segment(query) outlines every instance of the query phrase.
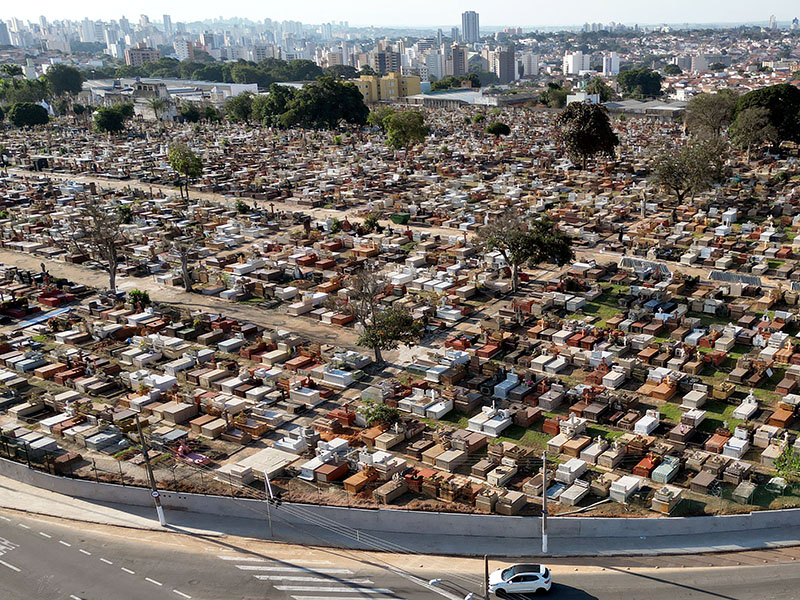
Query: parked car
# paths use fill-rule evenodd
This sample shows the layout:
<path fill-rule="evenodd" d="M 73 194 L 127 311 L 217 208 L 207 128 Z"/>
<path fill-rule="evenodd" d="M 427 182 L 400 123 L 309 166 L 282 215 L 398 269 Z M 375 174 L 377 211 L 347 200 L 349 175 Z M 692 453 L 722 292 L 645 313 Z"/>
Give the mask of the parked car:
<path fill-rule="evenodd" d="M 551 575 L 549 569 L 543 565 L 533 564 L 517 564 L 505 568 L 499 569 L 490 574 L 489 579 L 488 591 L 501 598 L 516 594 L 530 594 L 542 591 L 546 592 L 551 589 Z"/>

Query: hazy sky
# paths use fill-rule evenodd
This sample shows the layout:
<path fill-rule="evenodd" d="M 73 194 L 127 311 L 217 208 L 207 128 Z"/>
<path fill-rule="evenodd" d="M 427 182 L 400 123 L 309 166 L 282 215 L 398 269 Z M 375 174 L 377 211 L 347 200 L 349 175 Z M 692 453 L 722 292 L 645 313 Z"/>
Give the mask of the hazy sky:
<path fill-rule="evenodd" d="M 646 0 L 578 0 L 539 2 L 516 0 L 470 1 L 458 0 L 405 0 L 398 2 L 380 2 L 361 0 L 298 0 L 292 1 L 258 0 L 240 0 L 230 3 L 206 0 L 187 1 L 139 0 L 134 9 L 117 2 L 100 2 L 96 0 L 41 0 L 22 4 L 7 2 L 0 12 L 0 19 L 15 17 L 32 21 L 43 15 L 50 19 L 80 19 L 84 17 L 108 20 L 125 16 L 132 21 L 137 20 L 140 14 L 146 14 L 154 21 L 160 21 L 163 13 L 171 14 L 173 22 L 219 17 L 245 17 L 253 19 L 297 20 L 306 23 L 316 23 L 347 20 L 352 26 L 431 26 L 460 25 L 460 14 L 465 10 L 477 10 L 480 14 L 481 24 L 530 27 L 580 24 L 584 22 L 661 23 L 711 23 L 753 21 L 767 21 L 771 13 L 784 22 L 800 15 L 800 5 L 797 0 L 774 0 L 766 4 L 742 0 L 670 0 L 654 2 Z"/>

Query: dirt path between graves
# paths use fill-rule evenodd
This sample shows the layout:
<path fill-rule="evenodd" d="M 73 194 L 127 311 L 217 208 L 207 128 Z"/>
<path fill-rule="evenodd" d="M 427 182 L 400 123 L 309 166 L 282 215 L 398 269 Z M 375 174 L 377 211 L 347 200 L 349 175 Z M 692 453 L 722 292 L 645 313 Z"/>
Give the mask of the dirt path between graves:
<path fill-rule="evenodd" d="M 269 310 L 256 306 L 230 302 L 197 293 L 188 294 L 181 288 L 159 284 L 151 277 L 139 278 L 118 276 L 118 288 L 128 291 L 135 288 L 147 291 L 152 300 L 160 303 L 176 305 L 194 311 L 198 310 L 221 314 L 272 329 L 285 329 L 297 333 L 313 342 L 338 345 L 356 349 L 357 334 L 351 329 L 343 328 L 328 325 L 302 317 L 293 317 L 274 310 Z M 100 270 L 58 261 L 48 260 L 27 254 L 0 248 L 0 262 L 39 272 L 42 261 L 53 276 L 66 278 L 77 283 L 100 288 L 107 286 L 107 275 Z"/>
<path fill-rule="evenodd" d="M 45 172 L 37 172 L 15 168 L 8 171 L 21 176 L 38 178 L 43 176 L 58 181 L 88 183 L 94 182 L 100 188 L 120 190 L 129 189 L 139 189 L 151 192 L 161 192 L 167 196 L 178 195 L 174 186 L 144 183 L 134 179 L 123 181 L 113 180 L 81 174 L 68 174 Z M 248 198 L 240 198 L 249 204 L 263 209 L 270 208 L 273 204 L 276 211 L 293 212 L 300 211 L 310 215 L 317 220 L 323 221 L 330 217 L 337 217 L 341 219 L 345 214 L 351 223 L 358 223 L 363 221 L 362 217 L 355 216 L 357 212 L 366 211 L 366 206 L 360 207 L 345 211 L 335 209 L 315 208 L 277 201 L 255 200 Z M 199 198 L 232 208 L 237 198 L 218 193 L 206 192 L 191 190 L 191 198 Z M 448 237 L 453 236 L 463 237 L 465 232 L 449 228 L 409 225 L 410 230 Z M 392 224 L 387 218 L 381 220 L 398 232 L 405 231 L 406 226 Z M 470 236 L 475 232 L 469 232 Z"/>

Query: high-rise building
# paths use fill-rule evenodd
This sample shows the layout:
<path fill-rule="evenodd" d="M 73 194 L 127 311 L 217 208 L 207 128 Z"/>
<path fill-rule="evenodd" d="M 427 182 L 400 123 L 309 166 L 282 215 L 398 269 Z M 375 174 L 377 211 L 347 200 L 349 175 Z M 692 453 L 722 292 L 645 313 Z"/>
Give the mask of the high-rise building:
<path fill-rule="evenodd" d="M 150 21 L 148 16 L 143 14 L 141 15 L 140 16 L 139 23 L 140 27 L 144 29 L 150 25 Z"/>
<path fill-rule="evenodd" d="M 11 45 L 11 41 L 7 25 L 4 20 L 0 20 L 0 45 Z"/>
<path fill-rule="evenodd" d="M 489 68 L 498 78 L 500 84 L 506 84 L 516 79 L 516 65 L 514 49 L 512 48 L 499 48 L 489 54 Z"/>
<path fill-rule="evenodd" d="M 522 77 L 533 77 L 537 75 L 539 71 L 539 66 L 540 56 L 532 52 L 524 52 L 521 57 L 522 73 Z"/>
<path fill-rule="evenodd" d="M 777 20 L 775 16 L 776 15 L 771 15 L 769 19 L 769 29 L 772 30 L 776 30 L 777 28 Z"/>
<path fill-rule="evenodd" d="M 134 67 L 139 66 L 146 62 L 156 62 L 161 56 L 159 50 L 147 47 L 143 41 L 136 48 L 127 48 L 125 51 L 125 56 L 126 64 Z"/>
<path fill-rule="evenodd" d="M 385 74 L 400 72 L 401 62 L 400 53 L 387 50 L 373 53 L 372 54 L 371 66 L 376 73 Z"/>
<path fill-rule="evenodd" d="M 564 54 L 562 66 L 564 75 L 576 75 L 585 70 L 589 70 L 591 57 L 590 55 L 585 55 L 579 51 L 569 54 Z"/>
<path fill-rule="evenodd" d="M 800 22 L 796 16 L 792 21 L 791 24 L 791 30 L 793 31 L 797 31 L 800 27 Z"/>
<path fill-rule="evenodd" d="M 173 33 L 173 28 L 171 19 L 171 15 L 164 14 L 162 18 L 163 24 L 164 32 L 167 36 L 171 36 Z"/>
<path fill-rule="evenodd" d="M 456 76 L 465 75 L 468 71 L 468 66 L 467 61 L 468 55 L 467 48 L 459 45 L 460 44 L 453 44 L 450 50 L 448 75 Z"/>
<path fill-rule="evenodd" d="M 607 55 L 603 55 L 603 67 L 602 74 L 605 76 L 615 76 L 619 74 L 620 68 L 620 62 L 619 57 L 616 52 L 612 52 Z"/>
<path fill-rule="evenodd" d="M 474 11 L 467 11 L 462 14 L 462 26 L 463 40 L 467 43 L 474 43 L 478 42 L 480 38 L 479 17 L 478 13 Z"/>
<path fill-rule="evenodd" d="M 456 43 L 457 42 L 461 41 L 461 37 L 460 32 L 458 27 L 452 27 L 451 30 L 451 35 L 450 35 L 452 42 Z"/>
<path fill-rule="evenodd" d="M 173 46 L 177 57 L 179 61 L 185 61 L 194 60 L 194 44 L 189 40 L 183 38 L 174 40 Z"/>

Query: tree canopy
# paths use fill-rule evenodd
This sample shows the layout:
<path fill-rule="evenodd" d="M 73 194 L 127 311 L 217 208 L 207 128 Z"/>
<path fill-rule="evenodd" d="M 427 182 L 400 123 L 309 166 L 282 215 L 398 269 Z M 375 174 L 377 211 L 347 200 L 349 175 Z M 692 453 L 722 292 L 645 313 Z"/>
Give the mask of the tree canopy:
<path fill-rule="evenodd" d="M 231 121 L 249 123 L 252 116 L 253 100 L 253 94 L 246 92 L 231 97 L 226 100 L 224 107 L 225 113 Z"/>
<path fill-rule="evenodd" d="M 15 102 L 8 110 L 8 117 L 11 123 L 18 127 L 27 127 L 45 124 L 49 122 L 49 116 L 47 110 L 39 104 L 27 102 Z"/>
<path fill-rule="evenodd" d="M 280 118 L 288 109 L 296 94 L 295 88 L 274 83 L 270 87 L 268 94 L 256 96 L 252 102 L 253 119 L 265 125 L 276 126 L 280 126 Z"/>
<path fill-rule="evenodd" d="M 202 161 L 186 144 L 180 143 L 171 144 L 168 154 L 168 159 L 171 167 L 184 178 L 183 186 L 186 188 L 186 195 L 188 199 L 188 180 L 199 176 L 202 172 L 203 165 Z M 183 191 L 181 188 L 181 196 L 183 196 Z"/>
<path fill-rule="evenodd" d="M 750 161 L 751 149 L 755 146 L 759 146 L 766 143 L 774 143 L 778 141 L 779 137 L 778 131 L 770 121 L 770 113 L 766 107 L 750 107 L 740 112 L 735 121 L 727 131 L 733 145 L 738 148 L 747 152 L 747 160 Z"/>
<path fill-rule="evenodd" d="M 125 127 L 125 122 L 126 118 L 124 112 L 120 107 L 115 106 L 113 107 L 100 107 L 94 114 L 94 127 L 98 132 L 109 133 L 120 133 Z"/>
<path fill-rule="evenodd" d="M 661 85 L 663 77 L 660 74 L 648 68 L 643 67 L 641 68 L 635 68 L 620 72 L 617 76 L 617 81 L 621 91 L 624 96 L 634 98 L 639 98 L 656 97 L 662 95 Z"/>
<path fill-rule="evenodd" d="M 492 123 L 488 126 L 486 130 L 488 134 L 495 136 L 497 138 L 511 134 L 511 128 L 506 124 L 502 122 L 497 121 Z"/>
<path fill-rule="evenodd" d="M 703 93 L 692 98 L 687 106 L 686 113 L 686 125 L 690 132 L 697 135 L 715 137 L 722 135 L 732 122 L 737 96 L 732 90 L 724 89 L 714 94 Z"/>
<path fill-rule="evenodd" d="M 587 84 L 584 90 L 587 94 L 597 94 L 599 97 L 602 103 L 608 102 L 614 95 L 614 92 L 608 84 L 604 80 L 599 77 L 595 77 Z"/>
<path fill-rule="evenodd" d="M 394 349 L 400 344 L 412 345 L 418 341 L 424 330 L 424 326 L 422 322 L 414 318 L 406 308 L 393 307 L 376 313 L 374 318 L 365 326 L 361 335 L 357 341 L 358 345 L 370 348 L 376 353 L 376 362 L 381 362 L 381 351 Z"/>
<path fill-rule="evenodd" d="M 671 76 L 680 75 L 684 72 L 678 65 L 674 64 L 668 64 L 662 69 L 665 74 Z"/>
<path fill-rule="evenodd" d="M 342 122 L 354 125 L 365 125 L 370 111 L 364 103 L 362 94 L 354 84 L 330 77 L 322 77 L 297 91 L 287 105 L 287 109 L 280 117 L 280 124 L 285 127 L 296 126 L 313 129 L 330 129 L 336 127 Z"/>
<path fill-rule="evenodd" d="M 652 173 L 652 181 L 675 195 L 678 201 L 682 203 L 687 195 L 693 195 L 709 189 L 712 185 L 723 182 L 728 174 L 725 162 L 726 151 L 722 140 L 718 138 L 696 142 L 683 147 L 677 152 L 671 148 L 666 149 L 657 157 Z"/>
<path fill-rule="evenodd" d="M 555 123 L 557 130 L 556 137 L 574 163 L 579 164 L 585 169 L 588 158 L 596 154 L 603 154 L 609 156 L 614 156 L 615 148 L 619 143 L 619 139 L 611 126 L 607 109 L 601 105 L 587 102 L 574 102 L 569 105 L 557 116 Z"/>
<path fill-rule="evenodd" d="M 778 134 L 778 141 L 789 141 L 800 142 L 800 89 L 790 84 L 778 84 L 749 92 L 739 97 L 734 107 L 734 120 L 738 119 L 739 115 L 748 108 L 761 107 L 768 111 L 770 124 L 774 127 Z"/>
<path fill-rule="evenodd" d="M 478 238 L 487 252 L 496 250 L 501 254 L 511 270 L 512 290 L 516 292 L 518 285 L 518 269 L 526 263 L 537 264 L 548 261 L 554 261 L 561 265 L 573 259 L 574 255 L 569 236 L 560 231 L 548 217 L 542 217 L 533 219 L 512 209 L 508 209 L 501 217 L 479 229 Z"/>
<path fill-rule="evenodd" d="M 83 77 L 81 73 L 78 69 L 62 63 L 58 63 L 49 67 L 45 76 L 53 95 L 58 96 L 66 94 L 78 94 L 82 88 Z"/>
<path fill-rule="evenodd" d="M 386 143 L 391 148 L 396 150 L 412 146 L 417 143 L 422 143 L 425 139 L 428 133 L 428 128 L 424 121 L 424 116 L 422 112 L 414 110 L 396 112 L 388 116 L 384 122 L 386 127 L 387 139 Z"/>

